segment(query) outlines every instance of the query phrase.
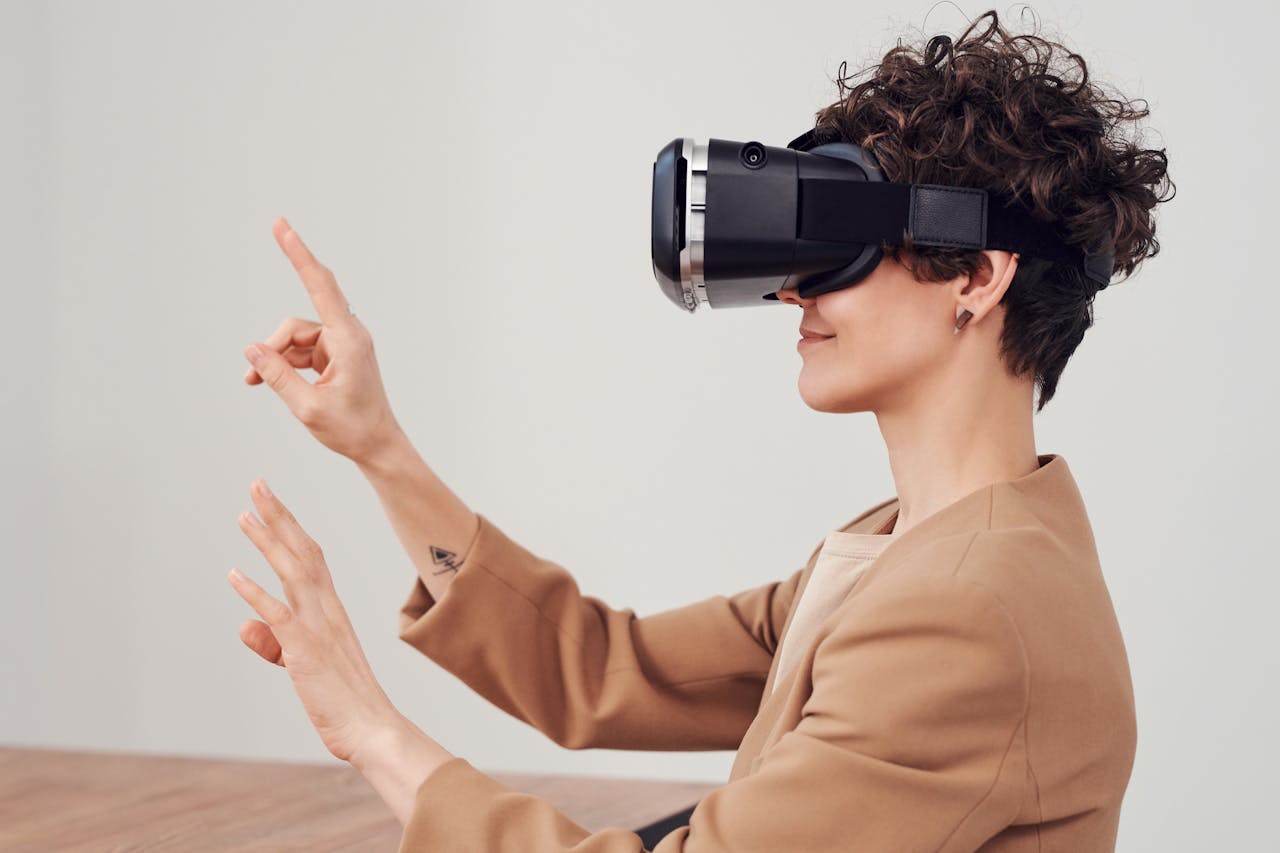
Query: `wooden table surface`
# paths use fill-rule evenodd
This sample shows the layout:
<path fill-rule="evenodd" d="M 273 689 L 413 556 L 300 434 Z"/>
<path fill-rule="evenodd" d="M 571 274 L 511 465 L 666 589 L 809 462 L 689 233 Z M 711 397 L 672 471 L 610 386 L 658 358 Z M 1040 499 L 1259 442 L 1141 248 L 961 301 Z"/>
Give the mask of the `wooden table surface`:
<path fill-rule="evenodd" d="M 111 851 L 166 849 L 188 851 L 264 850 L 348 851 L 397 851 L 402 827 L 362 775 L 345 763 L 303 763 L 0 746 L 0 851 Z M 596 777 L 493 772 L 484 770 L 506 786 L 541 797 L 590 831 L 619 826 L 634 830 L 691 805 L 724 783 L 673 782 Z"/>

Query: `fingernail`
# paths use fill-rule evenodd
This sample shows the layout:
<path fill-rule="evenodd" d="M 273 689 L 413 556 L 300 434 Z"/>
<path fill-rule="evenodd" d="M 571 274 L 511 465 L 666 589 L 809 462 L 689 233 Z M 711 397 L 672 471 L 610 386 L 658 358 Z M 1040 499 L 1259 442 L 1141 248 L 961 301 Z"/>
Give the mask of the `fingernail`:
<path fill-rule="evenodd" d="M 244 579 L 244 575 L 236 568 L 232 568 L 230 572 L 231 576 L 236 580 L 239 581 Z"/>
<path fill-rule="evenodd" d="M 267 485 L 265 480 L 261 480 L 259 484 L 260 493 L 267 497 L 273 497 L 273 494 Z"/>
<path fill-rule="evenodd" d="M 260 528 L 261 524 L 256 517 L 250 512 L 242 512 L 242 516 L 249 525 Z"/>
<path fill-rule="evenodd" d="M 264 357 L 264 353 L 260 345 L 255 343 L 245 348 L 244 353 L 248 360 L 256 367 L 262 364 Z"/>

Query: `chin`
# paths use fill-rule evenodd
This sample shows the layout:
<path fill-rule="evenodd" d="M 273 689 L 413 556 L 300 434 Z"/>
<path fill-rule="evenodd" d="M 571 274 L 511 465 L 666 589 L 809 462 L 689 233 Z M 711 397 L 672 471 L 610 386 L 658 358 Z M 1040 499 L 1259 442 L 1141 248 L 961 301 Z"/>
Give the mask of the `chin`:
<path fill-rule="evenodd" d="M 798 389 L 802 399 L 808 407 L 816 411 L 828 413 L 851 413 L 871 410 L 872 406 L 861 389 L 828 381 L 821 381 L 806 376 L 803 370 L 798 383 Z"/>

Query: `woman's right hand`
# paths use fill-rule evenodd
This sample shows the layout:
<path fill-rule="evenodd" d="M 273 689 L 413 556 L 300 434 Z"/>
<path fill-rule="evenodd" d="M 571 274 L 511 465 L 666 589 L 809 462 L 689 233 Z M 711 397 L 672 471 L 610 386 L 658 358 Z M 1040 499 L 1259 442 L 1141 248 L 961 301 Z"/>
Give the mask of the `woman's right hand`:
<path fill-rule="evenodd" d="M 330 270 L 318 262 L 285 219 L 281 216 L 272 225 L 274 237 L 300 276 L 321 321 L 291 317 L 284 320 L 266 340 L 261 360 L 254 362 L 256 344 L 246 348 L 245 355 L 253 365 L 244 380 L 251 385 L 265 382 L 318 440 L 330 449 L 359 463 L 366 460 L 400 435 L 400 428 L 393 415 L 382 382 L 369 330 L 348 309 L 348 304 Z M 320 376 L 314 383 L 307 382 L 295 368 L 312 367 Z"/>

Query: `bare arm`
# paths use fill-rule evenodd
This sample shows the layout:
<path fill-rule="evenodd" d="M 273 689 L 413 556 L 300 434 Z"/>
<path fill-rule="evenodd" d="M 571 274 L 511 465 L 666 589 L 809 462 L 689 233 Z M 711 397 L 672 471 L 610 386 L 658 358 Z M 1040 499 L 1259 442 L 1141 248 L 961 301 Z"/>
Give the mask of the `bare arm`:
<path fill-rule="evenodd" d="M 437 600 L 447 591 L 479 526 L 479 519 L 426 465 L 395 421 L 379 371 L 371 333 L 352 311 L 331 270 L 320 263 L 282 216 L 272 224 L 273 234 L 301 279 L 319 315 L 320 322 L 290 316 L 263 342 L 246 348 L 245 355 L 253 365 L 243 379 L 248 385 L 267 383 L 317 440 L 333 451 L 355 461 L 375 488 L 398 536 L 417 569 L 427 591 Z M 314 384 L 306 381 L 295 368 L 310 367 L 320 375 Z"/>
<path fill-rule="evenodd" d="M 434 599 L 440 601 L 451 584 L 479 527 L 478 517 L 429 467 L 403 432 L 397 429 L 376 451 L 357 461 L 358 466 L 375 490 L 399 539 L 416 568 L 423 583 Z"/>

